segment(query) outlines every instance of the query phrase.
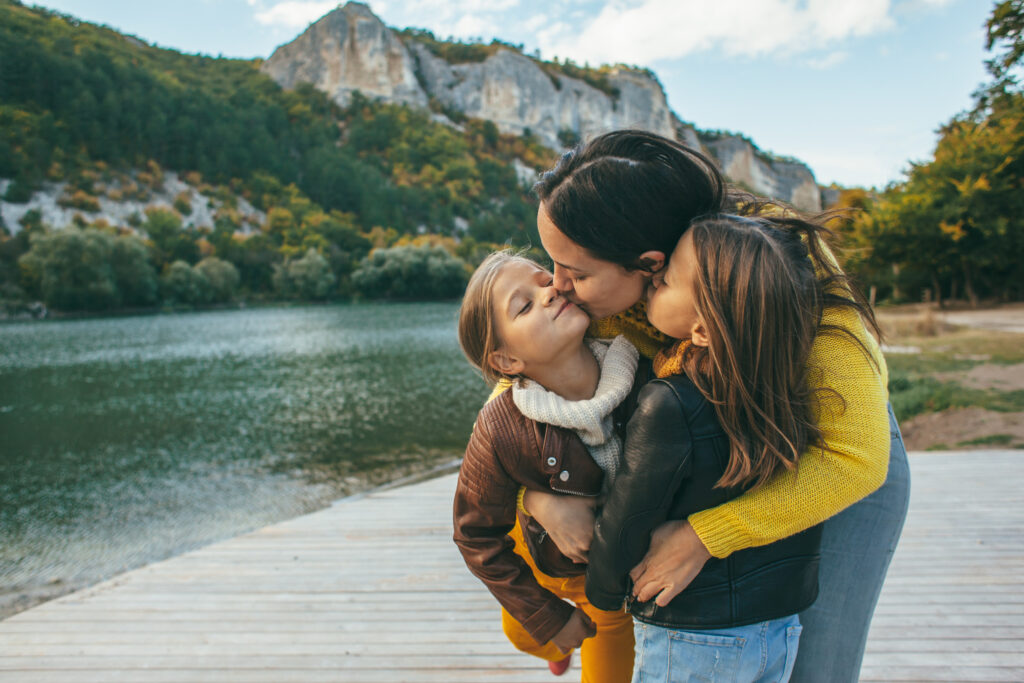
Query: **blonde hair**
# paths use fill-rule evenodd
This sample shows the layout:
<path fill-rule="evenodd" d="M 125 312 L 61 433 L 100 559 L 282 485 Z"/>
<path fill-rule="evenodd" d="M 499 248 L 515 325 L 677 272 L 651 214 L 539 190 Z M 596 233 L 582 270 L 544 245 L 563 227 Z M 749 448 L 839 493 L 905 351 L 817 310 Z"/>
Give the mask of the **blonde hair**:
<path fill-rule="evenodd" d="M 471 276 L 460 307 L 458 325 L 459 342 L 463 352 L 471 364 L 479 370 L 488 384 L 492 386 L 503 379 L 516 379 L 493 368 L 489 362 L 490 356 L 501 347 L 502 343 L 498 333 L 493 296 L 494 284 L 499 273 L 510 263 L 537 264 L 521 255 L 522 251 L 506 249 L 489 254 Z"/>

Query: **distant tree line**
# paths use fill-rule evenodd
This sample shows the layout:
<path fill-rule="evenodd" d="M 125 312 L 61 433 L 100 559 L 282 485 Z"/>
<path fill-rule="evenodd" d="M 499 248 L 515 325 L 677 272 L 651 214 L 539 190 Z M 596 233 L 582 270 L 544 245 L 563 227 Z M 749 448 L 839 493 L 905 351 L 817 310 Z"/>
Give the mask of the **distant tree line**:
<path fill-rule="evenodd" d="M 1024 96 L 1019 79 L 1024 51 L 1024 0 L 1006 0 L 996 3 L 986 25 L 988 49 L 995 54 L 986 64 L 991 80 L 977 89 L 973 108 L 943 125 L 932 159 L 911 165 L 906 180 L 892 185 L 879 194 L 849 189 L 840 196 L 840 205 L 862 210 L 845 232 L 855 248 L 851 265 L 865 284 L 876 286 L 880 297 L 902 300 L 964 298 L 975 304 L 983 298 L 1024 299 Z"/>

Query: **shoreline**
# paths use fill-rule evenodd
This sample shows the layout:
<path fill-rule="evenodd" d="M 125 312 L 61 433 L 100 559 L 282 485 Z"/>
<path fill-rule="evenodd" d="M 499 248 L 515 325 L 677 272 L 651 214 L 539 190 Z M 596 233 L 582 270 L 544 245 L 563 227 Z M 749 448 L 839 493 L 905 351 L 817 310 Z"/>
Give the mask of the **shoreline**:
<path fill-rule="evenodd" d="M 260 528 L 298 518 L 324 510 L 339 504 L 358 500 L 374 493 L 433 479 L 457 471 L 461 463 L 461 457 L 438 463 L 425 463 L 422 470 L 411 472 L 399 472 L 399 476 L 382 482 L 375 482 L 371 471 L 367 472 L 366 486 L 331 500 L 325 505 L 296 515 L 275 520 L 261 526 L 245 529 L 232 536 L 212 539 L 197 545 L 182 547 L 138 565 L 124 567 L 119 570 L 100 576 L 84 579 L 55 580 L 35 586 L 0 587 L 0 622 L 34 607 L 114 578 L 125 573 L 179 556 L 242 535 L 253 532 Z"/>

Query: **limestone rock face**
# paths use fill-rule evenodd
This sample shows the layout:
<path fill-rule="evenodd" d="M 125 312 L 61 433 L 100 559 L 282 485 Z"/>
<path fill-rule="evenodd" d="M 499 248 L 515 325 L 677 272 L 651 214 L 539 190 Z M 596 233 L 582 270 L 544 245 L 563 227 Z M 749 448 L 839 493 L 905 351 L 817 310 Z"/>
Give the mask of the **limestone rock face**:
<path fill-rule="evenodd" d="M 820 210 L 821 195 L 809 168 L 797 161 L 772 158 L 759 152 L 750 142 L 738 136 L 703 136 L 672 113 L 661 85 L 648 74 L 625 68 L 613 69 L 607 77 L 615 96 L 576 78 L 569 77 L 513 49 L 500 48 L 482 62 L 449 64 L 416 40 L 403 41 L 362 3 L 350 2 L 325 15 L 292 42 L 278 48 L 260 68 L 286 89 L 303 82 L 311 83 L 344 107 L 355 90 L 379 100 L 425 108 L 433 98 L 443 109 L 494 122 L 502 133 L 523 134 L 527 129 L 553 150 L 563 147 L 558 134 L 568 131 L 583 140 L 619 128 L 640 128 L 679 140 L 714 157 L 730 180 L 744 184 L 754 192 L 778 198 L 804 210 Z"/>
<path fill-rule="evenodd" d="M 410 55 L 401 41 L 362 3 L 349 2 L 324 16 L 293 41 L 276 49 L 260 69 L 285 88 L 292 88 L 302 82 L 311 83 L 343 106 L 347 104 L 353 91 L 358 90 L 370 97 L 422 107 L 427 106 L 427 98 L 417 80 Z"/>
<path fill-rule="evenodd" d="M 584 138 L 623 127 L 638 127 L 671 137 L 674 133 L 673 117 L 661 87 L 649 77 L 623 69 L 609 74 L 609 84 L 620 92 L 616 98 L 580 80 L 545 70 L 534 60 L 516 51 L 503 48 L 481 63 L 450 64 L 431 53 L 425 46 L 414 43 L 408 46 L 418 65 L 420 77 L 428 93 L 444 105 L 472 117 L 492 120 L 503 133 L 521 134 L 528 129 L 546 145 L 553 148 L 561 147 L 558 137 L 559 131 L 570 131 Z"/>
<path fill-rule="evenodd" d="M 821 211 L 821 192 L 809 168 L 797 160 L 772 158 L 759 152 L 750 142 L 738 136 L 717 136 L 702 139 L 703 146 L 719 163 L 720 167 L 730 180 L 741 184 L 754 193 L 783 200 L 804 211 Z"/>

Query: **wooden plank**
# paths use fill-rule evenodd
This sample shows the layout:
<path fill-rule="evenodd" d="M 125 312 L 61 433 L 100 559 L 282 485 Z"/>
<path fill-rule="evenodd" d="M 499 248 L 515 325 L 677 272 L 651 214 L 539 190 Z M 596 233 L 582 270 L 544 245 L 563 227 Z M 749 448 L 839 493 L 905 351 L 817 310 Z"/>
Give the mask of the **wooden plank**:
<path fill-rule="evenodd" d="M 91 683 L 316 682 L 490 681 L 524 683 L 552 680 L 543 663 L 516 652 L 502 635 L 496 602 L 468 572 L 451 540 L 450 504 L 455 478 L 449 475 L 403 488 L 379 491 L 128 573 L 0 622 L 0 681 Z M 1024 504 L 1017 482 L 1024 481 L 1024 453 L 985 452 L 967 455 L 915 454 L 910 458 L 914 480 L 910 514 L 872 626 L 862 674 L 863 681 L 1022 681 L 1024 671 Z"/>

